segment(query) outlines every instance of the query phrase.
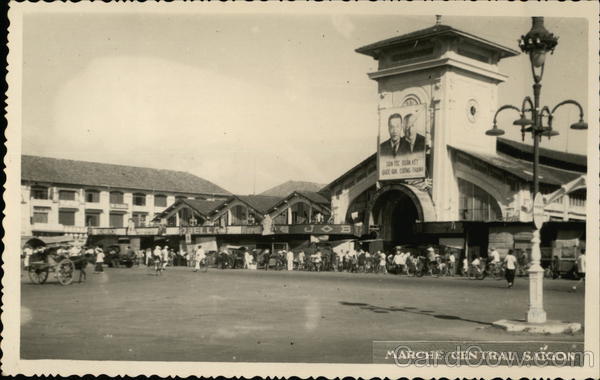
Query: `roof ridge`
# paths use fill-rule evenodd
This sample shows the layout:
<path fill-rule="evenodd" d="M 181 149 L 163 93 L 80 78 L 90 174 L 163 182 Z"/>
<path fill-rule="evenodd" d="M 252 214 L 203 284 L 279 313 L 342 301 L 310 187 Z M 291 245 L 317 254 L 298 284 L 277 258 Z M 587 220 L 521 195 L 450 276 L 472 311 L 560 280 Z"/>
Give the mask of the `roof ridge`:
<path fill-rule="evenodd" d="M 92 186 L 100 186 L 104 184 L 111 186 L 125 188 L 168 191 L 197 194 L 213 194 L 226 195 L 231 193 L 212 181 L 187 171 L 152 167 L 137 166 L 91 161 L 21 154 L 22 180 L 29 180 Z"/>
<path fill-rule="evenodd" d="M 121 164 L 108 163 L 104 162 L 83 160 L 78 160 L 66 158 L 60 158 L 44 156 L 21 154 L 22 158 L 23 156 L 35 158 L 55 160 L 64 161 L 78 162 L 96 164 L 100 165 L 113 166 L 117 166 L 130 168 L 143 169 L 147 169 L 161 171 L 173 172 L 184 173 L 193 175 L 194 174 L 184 171 L 180 170 L 160 168 L 144 166 L 140 166 Z"/>

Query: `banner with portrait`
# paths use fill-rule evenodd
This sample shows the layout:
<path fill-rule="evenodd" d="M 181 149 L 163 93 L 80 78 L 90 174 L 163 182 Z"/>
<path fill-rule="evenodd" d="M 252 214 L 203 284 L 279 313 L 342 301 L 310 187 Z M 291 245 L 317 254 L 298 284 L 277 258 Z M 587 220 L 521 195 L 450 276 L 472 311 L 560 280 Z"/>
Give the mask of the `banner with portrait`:
<path fill-rule="evenodd" d="M 378 180 L 412 179 L 425 177 L 426 132 L 427 124 L 427 104 L 418 104 L 409 106 L 380 109 L 380 122 L 378 140 Z"/>

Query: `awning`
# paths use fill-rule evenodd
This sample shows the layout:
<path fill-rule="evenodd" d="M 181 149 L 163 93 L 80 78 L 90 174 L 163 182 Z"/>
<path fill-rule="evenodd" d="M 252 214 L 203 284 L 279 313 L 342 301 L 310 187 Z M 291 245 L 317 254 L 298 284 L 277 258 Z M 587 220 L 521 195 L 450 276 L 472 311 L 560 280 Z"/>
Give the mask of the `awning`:
<path fill-rule="evenodd" d="M 21 238 L 21 248 L 28 244 L 34 247 L 46 246 L 48 247 L 64 245 L 73 243 L 73 238 L 68 236 L 44 236 L 40 237 L 26 236 Z"/>

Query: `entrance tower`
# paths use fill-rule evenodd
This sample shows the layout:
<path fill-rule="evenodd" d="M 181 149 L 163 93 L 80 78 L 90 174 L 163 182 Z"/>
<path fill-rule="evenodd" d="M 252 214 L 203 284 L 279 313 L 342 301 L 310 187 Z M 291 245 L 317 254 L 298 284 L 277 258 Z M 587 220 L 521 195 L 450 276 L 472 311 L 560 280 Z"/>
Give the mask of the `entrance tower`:
<path fill-rule="evenodd" d="M 364 46 L 355 51 L 378 60 L 378 70 L 367 75 L 378 83 L 380 127 L 377 166 L 377 189 L 370 204 L 368 224 L 381 226 L 380 237 L 389 242 L 403 242 L 411 232 L 402 233 L 418 220 L 422 222 L 459 221 L 459 184 L 453 169 L 450 147 L 491 154 L 496 151 L 496 140 L 484 134 L 492 123 L 493 114 L 497 108 L 497 85 L 508 78 L 497 70 L 500 59 L 517 55 L 516 51 L 441 23 L 441 17 L 437 16 L 436 24 L 431 27 Z M 401 141 L 408 135 L 408 145 Z"/>

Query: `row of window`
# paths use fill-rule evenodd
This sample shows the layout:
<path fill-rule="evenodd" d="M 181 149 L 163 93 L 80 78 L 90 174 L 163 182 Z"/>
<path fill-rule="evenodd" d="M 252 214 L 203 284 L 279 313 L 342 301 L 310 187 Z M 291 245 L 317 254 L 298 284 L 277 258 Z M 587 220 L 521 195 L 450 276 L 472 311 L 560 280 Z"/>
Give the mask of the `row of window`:
<path fill-rule="evenodd" d="M 45 187 L 32 187 L 31 192 L 31 199 L 39 199 L 46 200 L 51 198 L 49 189 Z M 96 190 L 85 190 L 85 201 L 89 203 L 100 203 L 100 192 Z M 110 204 L 124 204 L 124 193 L 119 191 L 111 191 L 109 196 Z M 58 196 L 59 200 L 76 200 L 76 191 L 72 190 L 58 190 Z M 137 206 L 146 206 L 146 194 L 140 193 L 133 193 L 133 204 Z M 165 195 L 159 194 L 154 196 L 154 207 L 167 207 L 167 196 Z M 186 196 L 176 196 L 176 199 L 186 199 Z"/>
<path fill-rule="evenodd" d="M 76 226 L 76 220 L 75 216 L 77 211 L 74 210 L 60 209 L 58 216 L 58 223 L 65 226 Z M 47 224 L 49 219 L 48 217 L 50 210 L 49 208 L 39 208 L 35 207 L 33 212 L 32 223 L 37 224 Z M 85 211 L 85 227 L 100 227 L 100 212 L 96 211 Z M 109 227 L 117 228 L 126 226 L 125 219 L 126 214 L 120 213 L 109 213 Z M 132 213 L 132 219 L 136 227 L 146 226 L 149 220 L 147 215 L 144 213 Z"/>

